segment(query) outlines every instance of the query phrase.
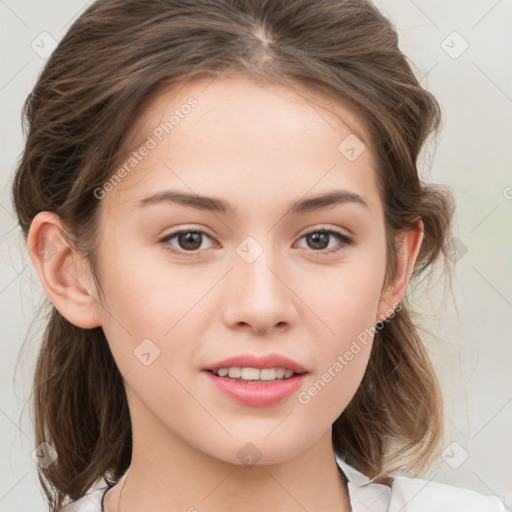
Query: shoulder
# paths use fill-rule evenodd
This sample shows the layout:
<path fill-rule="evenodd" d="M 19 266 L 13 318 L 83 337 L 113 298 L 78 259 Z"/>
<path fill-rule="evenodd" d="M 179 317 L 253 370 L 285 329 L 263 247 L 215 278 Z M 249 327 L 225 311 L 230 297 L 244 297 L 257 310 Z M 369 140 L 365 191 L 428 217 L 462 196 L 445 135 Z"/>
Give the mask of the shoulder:
<path fill-rule="evenodd" d="M 391 490 L 391 497 L 389 507 L 389 512 L 401 511 L 406 512 L 430 512 L 434 510 L 438 512 L 451 512 L 455 511 L 468 512 L 504 512 L 505 510 L 502 502 L 496 496 L 486 496 L 471 490 L 461 488 L 417 478 L 395 477 Z"/>
<path fill-rule="evenodd" d="M 107 485 L 105 485 L 94 491 L 73 502 L 68 504 L 61 508 L 60 508 L 58 512 L 102 512 L 102 499 L 104 495 L 109 488 Z"/>
<path fill-rule="evenodd" d="M 371 482 L 368 477 L 359 472 L 341 459 L 337 458 L 337 462 L 347 477 L 350 497 L 351 502 L 354 512 L 370 511 L 376 512 L 505 512 L 503 504 L 496 496 L 486 496 L 470 490 L 417 478 L 395 477 L 391 487 Z"/>

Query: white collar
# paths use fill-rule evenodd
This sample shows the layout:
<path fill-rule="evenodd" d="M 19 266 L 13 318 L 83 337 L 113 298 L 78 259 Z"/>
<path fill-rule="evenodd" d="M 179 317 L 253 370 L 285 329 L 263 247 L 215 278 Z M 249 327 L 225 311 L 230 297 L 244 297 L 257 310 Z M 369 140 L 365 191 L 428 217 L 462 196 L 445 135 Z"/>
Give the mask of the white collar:
<path fill-rule="evenodd" d="M 336 461 L 348 479 L 348 485 L 350 501 L 353 512 L 387 512 L 388 510 L 391 498 L 391 488 L 385 485 L 370 482 L 369 478 L 358 471 L 336 455 Z"/>

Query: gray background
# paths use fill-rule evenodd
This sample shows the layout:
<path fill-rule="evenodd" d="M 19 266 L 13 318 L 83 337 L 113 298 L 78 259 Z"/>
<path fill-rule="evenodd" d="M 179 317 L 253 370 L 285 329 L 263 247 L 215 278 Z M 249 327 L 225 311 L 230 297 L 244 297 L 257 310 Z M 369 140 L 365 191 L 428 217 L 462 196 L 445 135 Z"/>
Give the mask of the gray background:
<path fill-rule="evenodd" d="M 453 259 L 457 260 L 453 298 L 438 279 L 439 275 L 410 289 L 411 301 L 416 305 L 417 317 L 433 334 L 424 334 L 441 380 L 446 402 L 447 422 L 442 455 L 424 478 L 498 495 L 512 511 L 512 374 L 510 370 L 512 351 L 512 244 L 511 240 L 512 198 L 512 0 L 377 0 L 378 7 L 393 20 L 399 32 L 401 46 L 413 63 L 422 84 L 436 95 L 444 111 L 443 129 L 437 147 L 431 146 L 423 153 L 424 175 L 427 180 L 450 185 L 457 200 Z M 0 404 L 1 460 L 0 511 L 43 511 L 44 505 L 31 452 L 34 448 L 28 399 L 42 321 L 32 321 L 43 298 L 42 288 L 25 249 L 11 209 L 10 188 L 13 171 L 23 146 L 20 118 L 21 106 L 43 66 L 52 39 L 60 40 L 76 17 L 90 2 L 79 0 L 54 1 L 0 0 L 0 30 L 2 62 L 0 73 L 1 145 L 0 246 L 0 309 L 1 313 Z M 23 340 L 29 336 L 16 375 L 14 370 Z"/>

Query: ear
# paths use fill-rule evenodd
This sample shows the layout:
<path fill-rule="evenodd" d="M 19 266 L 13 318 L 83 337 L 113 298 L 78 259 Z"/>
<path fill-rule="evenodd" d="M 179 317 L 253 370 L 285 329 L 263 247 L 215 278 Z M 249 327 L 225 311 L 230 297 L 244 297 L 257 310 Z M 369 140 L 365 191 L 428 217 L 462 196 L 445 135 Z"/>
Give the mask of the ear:
<path fill-rule="evenodd" d="M 36 215 L 31 224 L 27 241 L 28 248 L 31 259 L 37 271 L 44 290 L 52 303 L 69 322 L 79 327 L 88 329 L 101 325 L 100 304 L 95 296 L 88 293 L 87 286 L 95 290 L 88 264 L 84 264 L 83 258 L 68 243 L 64 226 L 58 215 L 44 211 Z"/>
<path fill-rule="evenodd" d="M 422 219 L 418 219 L 416 229 L 409 228 L 403 232 L 398 236 L 397 265 L 395 274 L 392 280 L 383 289 L 379 306 L 376 322 L 381 322 L 387 319 L 393 312 L 397 304 L 402 300 L 406 293 L 414 268 L 415 263 L 424 237 L 424 227 Z"/>

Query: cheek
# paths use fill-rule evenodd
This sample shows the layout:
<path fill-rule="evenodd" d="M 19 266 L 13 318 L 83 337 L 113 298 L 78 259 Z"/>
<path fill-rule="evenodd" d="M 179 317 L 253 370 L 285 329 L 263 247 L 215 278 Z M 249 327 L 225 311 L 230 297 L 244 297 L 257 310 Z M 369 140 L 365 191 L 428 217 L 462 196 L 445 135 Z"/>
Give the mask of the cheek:
<path fill-rule="evenodd" d="M 378 300 L 376 296 L 377 287 L 372 283 L 358 280 L 359 288 L 348 287 L 349 293 L 339 291 L 331 293 L 332 301 L 324 299 L 325 306 L 322 310 L 322 319 L 326 326 L 323 330 L 323 336 L 314 336 L 316 347 L 316 358 L 315 371 L 309 376 L 308 381 L 297 397 L 299 404 L 309 410 L 311 414 L 328 418 L 331 423 L 342 413 L 358 389 L 365 372 L 371 352 Z"/>
<path fill-rule="evenodd" d="M 139 369 L 141 362 L 139 355 L 149 353 L 149 360 L 155 358 L 156 366 L 177 369 L 190 368 L 190 355 L 195 349 L 206 321 L 203 308 L 209 299 L 208 294 L 219 278 L 219 271 L 204 269 L 199 275 L 199 268 L 192 265 L 184 266 L 168 263 L 162 251 L 127 245 L 121 250 L 121 244 L 113 244 L 103 250 L 106 256 L 103 261 L 101 278 L 106 297 L 103 312 L 103 328 L 115 359 L 123 375 L 133 369 Z"/>
<path fill-rule="evenodd" d="M 331 340 L 330 345 L 337 346 L 356 336 L 362 330 L 375 324 L 378 309 L 381 297 L 381 291 L 384 279 L 385 267 L 384 254 L 368 252 L 369 253 L 355 252 L 336 268 L 332 267 L 311 274 L 301 287 L 301 297 L 309 308 L 316 313 L 323 325 L 321 332 L 324 340 Z"/>
<path fill-rule="evenodd" d="M 150 333 L 161 336 L 171 329 L 177 319 L 183 315 L 185 306 L 195 299 L 199 300 L 201 293 L 205 293 L 208 283 L 194 278 L 193 268 L 167 263 L 163 249 L 143 243 L 121 243 L 122 235 L 118 234 L 117 239 L 103 248 L 102 282 L 106 293 L 107 306 L 110 313 L 115 314 L 126 330 L 145 335 Z M 132 233 L 125 238 L 135 238 Z M 140 332 L 149 329 L 146 333 Z"/>
<path fill-rule="evenodd" d="M 298 397 L 299 403 L 306 407 L 311 407 L 328 416 L 333 421 L 341 414 L 357 390 L 362 379 L 370 356 L 385 269 L 385 260 L 376 253 L 367 257 L 362 255 L 331 274 L 328 281 L 320 282 L 321 286 L 309 287 L 308 303 L 313 311 L 317 312 L 322 324 L 321 330 L 312 335 L 316 346 L 316 358 L 315 371 L 304 390 Z M 317 290 L 316 294 L 310 291 Z"/>

